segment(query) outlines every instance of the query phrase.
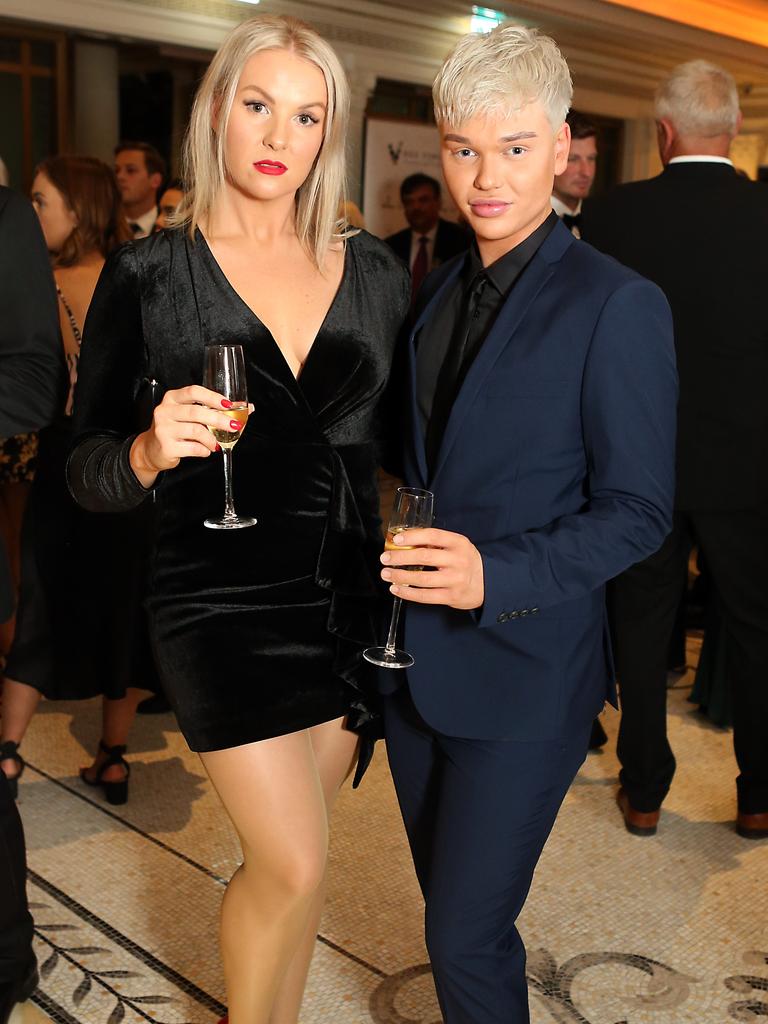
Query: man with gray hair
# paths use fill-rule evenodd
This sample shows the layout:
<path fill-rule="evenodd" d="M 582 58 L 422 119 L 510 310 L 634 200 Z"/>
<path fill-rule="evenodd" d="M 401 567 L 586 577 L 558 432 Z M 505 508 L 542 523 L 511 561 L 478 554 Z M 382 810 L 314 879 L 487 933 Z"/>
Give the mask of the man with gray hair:
<path fill-rule="evenodd" d="M 382 557 L 383 577 L 407 603 L 404 645 L 416 662 L 405 671 L 380 672 L 389 759 L 426 907 L 426 940 L 445 1024 L 525 1024 L 529 1020 L 524 947 L 516 926 L 534 871 L 567 789 L 586 754 L 593 718 L 615 694 L 604 602 L 605 582 L 658 548 L 670 527 L 673 490 L 676 381 L 670 309 L 658 288 L 572 236 L 551 208 L 552 181 L 566 168 L 570 138 L 566 117 L 572 92 L 569 70 L 553 40 L 521 26 L 505 25 L 490 33 L 461 38 L 433 86 L 444 176 L 452 198 L 475 232 L 476 246 L 437 268 L 422 285 L 410 342 L 404 463 L 406 483 L 436 493 L 435 527 L 409 530 Z"/>
<path fill-rule="evenodd" d="M 768 190 L 738 175 L 727 155 L 741 122 L 736 82 L 728 72 L 701 59 L 676 67 L 659 86 L 656 99 L 658 140 L 664 171 L 654 179 L 623 185 L 604 198 L 585 204 L 582 237 L 661 286 L 672 306 L 680 383 L 675 514 L 673 531 L 657 553 L 621 574 L 613 586 L 614 638 L 623 707 L 617 753 L 622 765 L 618 800 L 628 831 L 645 836 L 656 833 L 661 806 L 673 778 L 676 763 L 666 735 L 666 652 L 675 614 L 685 583 L 691 543 L 699 545 L 720 598 L 727 634 L 728 672 L 733 701 L 734 748 L 738 764 L 736 828 L 744 838 L 768 838 L 768 424 L 768 306 L 765 301 L 765 247 L 768 236 Z"/>

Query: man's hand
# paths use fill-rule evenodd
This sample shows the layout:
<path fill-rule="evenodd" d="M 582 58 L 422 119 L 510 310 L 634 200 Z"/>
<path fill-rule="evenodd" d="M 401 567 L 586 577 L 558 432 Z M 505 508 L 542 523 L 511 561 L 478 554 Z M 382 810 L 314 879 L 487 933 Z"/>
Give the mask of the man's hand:
<path fill-rule="evenodd" d="M 484 585 L 482 557 L 476 547 L 463 535 L 433 528 L 405 530 L 395 536 L 394 543 L 409 549 L 401 551 L 385 551 L 380 558 L 385 567 L 381 572 L 382 579 L 391 583 L 390 593 L 405 600 L 423 604 L 444 605 L 457 609 L 468 610 L 480 607 L 484 600 Z M 427 567 L 435 571 L 416 571 L 400 568 L 415 565 Z"/>

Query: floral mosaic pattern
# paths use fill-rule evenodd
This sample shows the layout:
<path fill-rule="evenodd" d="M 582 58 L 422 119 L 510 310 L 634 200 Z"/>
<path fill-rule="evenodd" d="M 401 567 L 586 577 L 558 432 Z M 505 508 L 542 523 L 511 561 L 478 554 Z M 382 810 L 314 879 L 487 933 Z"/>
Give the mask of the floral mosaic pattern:
<path fill-rule="evenodd" d="M 56 1020 L 82 1024 L 139 1024 L 144 1021 L 156 1024 L 208 1024 L 219 1019 L 225 1012 L 223 1005 L 131 941 L 37 875 L 30 873 L 30 908 L 35 921 L 35 950 L 39 961 L 40 989 L 34 1000 Z"/>

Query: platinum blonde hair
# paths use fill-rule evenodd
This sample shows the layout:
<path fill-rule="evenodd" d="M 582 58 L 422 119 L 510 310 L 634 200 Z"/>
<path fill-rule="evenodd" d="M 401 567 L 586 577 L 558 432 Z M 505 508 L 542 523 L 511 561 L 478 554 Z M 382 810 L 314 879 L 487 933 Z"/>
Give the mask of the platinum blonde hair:
<path fill-rule="evenodd" d="M 571 76 L 566 62 L 553 39 L 533 28 L 517 25 L 500 25 L 487 34 L 470 34 L 461 38 L 452 52 L 446 59 L 433 85 L 436 122 L 456 127 L 477 116 L 510 115 L 532 102 L 540 101 L 555 132 L 560 128 L 570 107 L 573 90 Z"/>
<path fill-rule="evenodd" d="M 322 266 L 331 242 L 349 237 L 337 214 L 346 192 L 345 139 L 349 116 L 349 88 L 344 70 L 332 47 L 307 24 L 291 16 L 262 15 L 247 19 L 229 34 L 209 65 L 195 98 L 183 149 L 183 176 L 189 188 L 172 222 L 176 225 L 187 225 L 192 236 L 201 219 L 209 214 L 226 179 L 225 140 L 228 123 L 239 81 L 245 65 L 252 56 L 264 50 L 285 50 L 316 65 L 323 74 L 327 89 L 327 101 L 322 144 L 310 174 L 298 190 L 296 200 L 296 228 L 299 239 L 318 267 Z"/>
<path fill-rule="evenodd" d="M 669 119 L 681 136 L 697 136 L 707 138 L 726 134 L 736 136 L 738 129 L 739 107 L 738 90 L 733 76 L 721 67 L 704 60 L 694 60 L 675 67 L 662 81 L 657 88 L 655 102 L 657 120 Z"/>

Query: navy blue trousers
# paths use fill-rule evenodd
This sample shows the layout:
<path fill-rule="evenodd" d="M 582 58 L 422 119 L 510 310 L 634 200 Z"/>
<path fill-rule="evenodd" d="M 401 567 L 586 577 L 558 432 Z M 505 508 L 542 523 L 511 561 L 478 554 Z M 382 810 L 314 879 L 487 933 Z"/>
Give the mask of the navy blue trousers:
<path fill-rule="evenodd" d="M 546 742 L 487 741 L 444 736 L 429 727 L 418 714 L 406 685 L 385 699 L 385 721 L 388 756 L 416 870 L 426 904 L 426 941 L 445 1024 L 529 1024 L 524 946 L 515 924 L 529 891 L 535 867 L 567 791 L 586 754 L 591 723 L 577 729 L 572 737 Z"/>

